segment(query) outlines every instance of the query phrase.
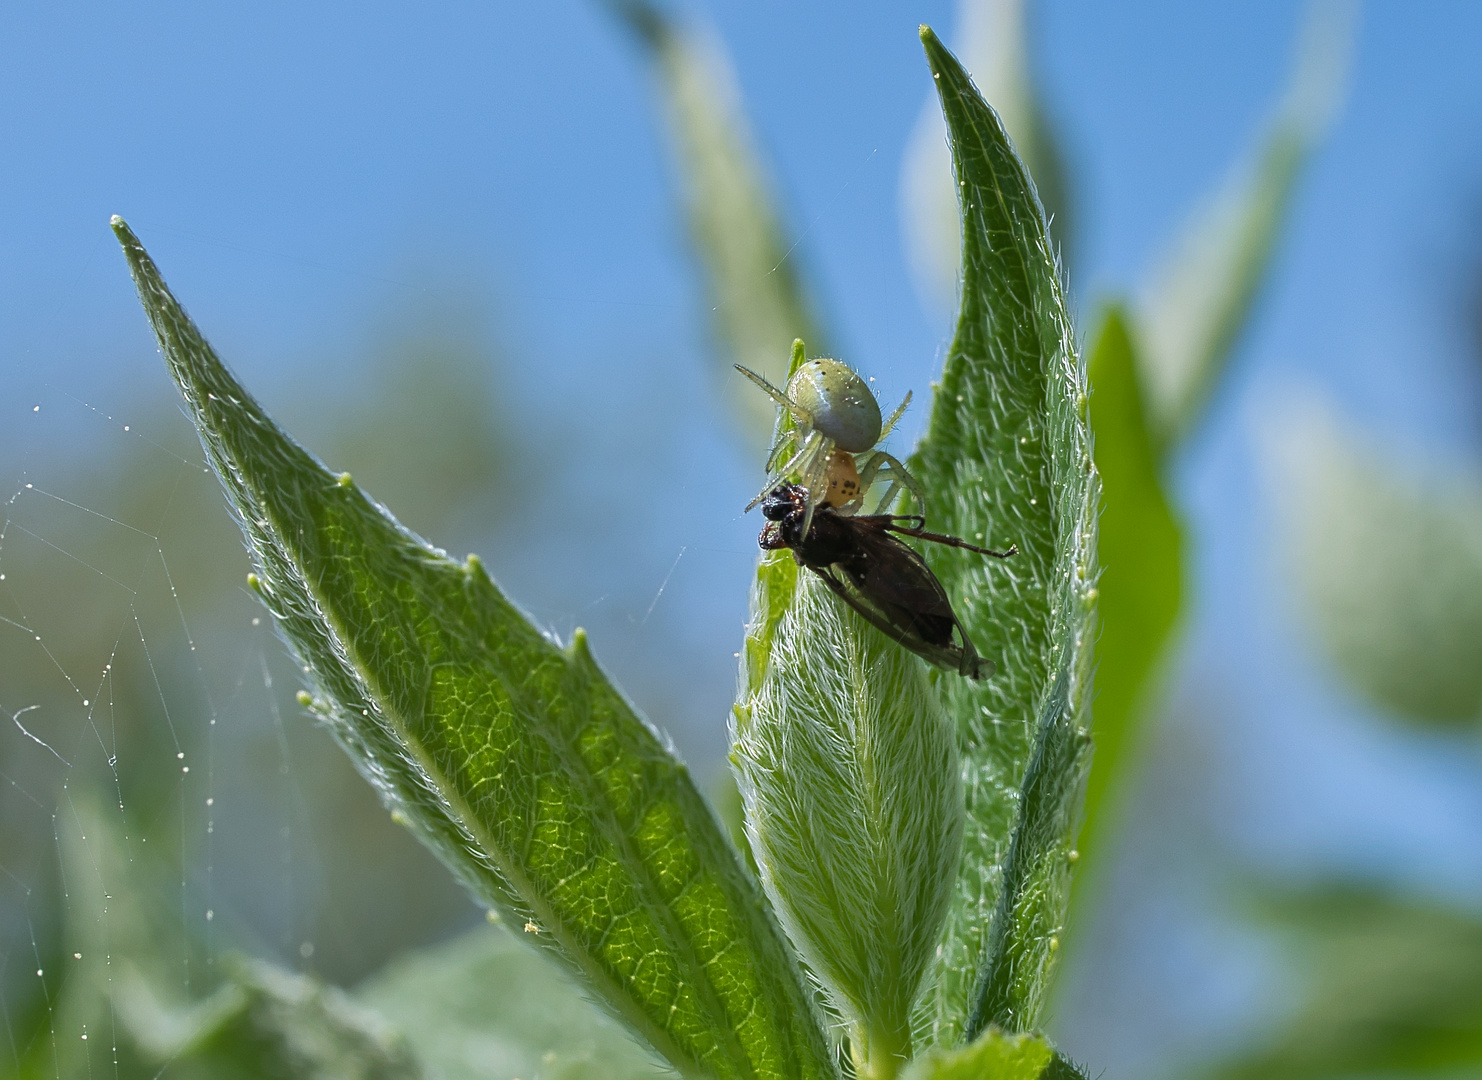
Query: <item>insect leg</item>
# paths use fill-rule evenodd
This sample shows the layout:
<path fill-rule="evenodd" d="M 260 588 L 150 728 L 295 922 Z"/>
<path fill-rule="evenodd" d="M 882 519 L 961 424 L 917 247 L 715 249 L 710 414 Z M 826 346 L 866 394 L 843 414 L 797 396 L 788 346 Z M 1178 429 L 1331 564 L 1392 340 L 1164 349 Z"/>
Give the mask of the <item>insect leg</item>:
<path fill-rule="evenodd" d="M 1001 552 L 974 545 L 958 538 L 936 533 L 924 531 L 924 519 L 914 515 L 906 517 L 893 517 L 891 522 L 883 527 L 889 531 L 908 536 L 999 558 L 1008 558 L 1018 553 L 1017 545 L 1011 545 L 1007 551 Z M 916 526 L 900 526 L 893 524 L 894 520 L 916 520 L 922 524 Z"/>

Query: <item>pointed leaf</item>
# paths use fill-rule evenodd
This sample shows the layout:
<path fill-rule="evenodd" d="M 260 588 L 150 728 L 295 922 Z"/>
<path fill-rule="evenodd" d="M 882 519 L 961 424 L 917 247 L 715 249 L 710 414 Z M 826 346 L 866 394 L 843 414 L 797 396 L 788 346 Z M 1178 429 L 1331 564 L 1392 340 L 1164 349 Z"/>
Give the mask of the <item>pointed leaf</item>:
<path fill-rule="evenodd" d="M 1098 484 L 1090 453 L 1085 371 L 1079 360 L 1058 266 L 1032 182 L 993 110 L 980 98 L 963 68 L 925 27 L 921 33 L 951 135 L 963 224 L 963 285 L 958 326 L 935 397 L 927 436 L 909 465 L 926 486 L 931 527 L 994 548 L 1018 544 L 1020 555 L 992 567 L 968 553 L 936 548 L 926 553 L 982 654 L 998 662 L 1000 674 L 979 684 L 948 676 L 939 679 L 964 757 L 967 821 L 962 863 L 933 990 L 920 1023 L 937 1046 L 958 1040 L 968 1015 L 1011 1031 L 1032 1028 L 1038 1019 L 1066 902 L 1070 848 L 1087 763 Z"/>
<path fill-rule="evenodd" d="M 1115 798 L 1125 765 L 1135 749 L 1149 691 L 1178 617 L 1182 588 L 1182 534 L 1162 488 L 1158 459 L 1148 426 L 1127 312 L 1115 304 L 1104 310 L 1090 350 L 1091 414 L 1095 460 L 1102 483 L 1104 508 L 1099 519 L 1098 558 L 1102 569 L 1097 588 L 1100 626 L 1094 712 L 1096 753 L 1086 792 L 1085 820 L 1077 845 L 1081 855 L 1077 891 L 1087 883 L 1087 854 L 1096 851 L 1098 838 L 1107 826 L 1102 815 L 1104 801 Z"/>
<path fill-rule="evenodd" d="M 566 650 L 541 635 L 500 592 L 475 558 L 457 564 L 404 529 L 344 475 L 337 478 L 282 432 L 226 370 L 168 290 L 136 237 L 116 218 L 114 224 L 157 338 L 260 568 L 255 585 L 318 690 L 311 703 L 378 791 L 479 897 L 563 961 L 601 1001 L 686 1076 L 833 1076 L 828 1051 L 780 931 L 684 768 L 601 673 L 580 632 Z"/>
<path fill-rule="evenodd" d="M 728 56 L 715 36 L 676 23 L 657 7 L 642 0 L 610 0 L 612 6 L 646 46 L 653 61 L 674 144 L 692 242 L 703 265 L 718 337 L 728 350 L 723 375 L 734 379 L 731 363 L 739 363 L 781 385 L 785 380 L 790 345 L 795 338 L 804 338 L 816 349 L 825 348 L 814 305 L 800 269 L 797 245 L 789 242 L 744 110 Z M 742 416 L 745 431 L 758 446 L 772 428 L 774 409 L 766 397 L 744 390 L 727 396 Z"/>
<path fill-rule="evenodd" d="M 1029 0 L 961 0 L 958 6 L 956 50 L 986 101 L 993 105 L 1035 183 L 1061 255 L 1067 262 L 1072 241 L 1070 180 L 1056 131 L 1048 116 L 1032 69 Z M 933 309 L 949 312 L 956 299 L 961 262 L 961 228 L 946 129 L 935 96 L 925 103 L 910 140 L 902 168 L 901 183 L 902 228 L 919 290 Z"/>
<path fill-rule="evenodd" d="M 1296 184 L 1307 159 L 1325 131 L 1342 95 L 1356 25 L 1357 5 L 1347 0 L 1318 0 L 1313 5 L 1284 102 L 1251 162 L 1241 164 L 1220 189 L 1192 214 L 1139 311 L 1146 363 L 1142 373 L 1156 443 L 1162 453 L 1184 439 L 1197 423 L 1212 390 L 1240 338 L 1271 269 Z"/>

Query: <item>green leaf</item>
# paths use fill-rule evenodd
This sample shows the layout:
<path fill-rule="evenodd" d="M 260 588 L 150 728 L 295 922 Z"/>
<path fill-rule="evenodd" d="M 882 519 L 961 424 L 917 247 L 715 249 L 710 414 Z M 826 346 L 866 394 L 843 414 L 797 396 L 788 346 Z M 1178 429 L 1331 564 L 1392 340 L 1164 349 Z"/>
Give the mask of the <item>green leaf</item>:
<path fill-rule="evenodd" d="M 504 1080 L 515 1077 L 540 1077 L 544 1080 L 650 1080 L 670 1074 L 641 1048 L 624 1026 L 611 1019 L 584 997 L 574 982 L 516 939 L 518 934 L 497 926 L 480 928 L 445 943 L 401 957 L 356 990 L 355 995 L 405 1031 L 419 1058 L 442 1080 Z"/>
<path fill-rule="evenodd" d="M 1040 1080 L 1049 1076 L 1048 1071 L 1056 1059 L 1053 1049 L 1042 1037 L 1025 1033 L 1011 1035 L 991 1027 L 967 1046 L 934 1051 L 914 1061 L 902 1075 L 902 1080 Z"/>
<path fill-rule="evenodd" d="M 1356 27 L 1357 5 L 1347 0 L 1317 0 L 1312 7 L 1286 96 L 1252 161 L 1238 167 L 1219 190 L 1194 211 L 1140 308 L 1145 390 L 1155 443 L 1163 453 L 1187 437 L 1202 416 L 1209 397 L 1240 338 L 1269 274 L 1301 171 L 1341 100 Z"/>
<path fill-rule="evenodd" d="M 1473 723 L 1482 718 L 1482 483 L 1475 477 L 1428 483 L 1397 464 L 1389 453 L 1361 441 L 1323 406 L 1311 401 L 1291 405 L 1271 420 L 1267 433 L 1270 483 L 1278 494 L 1287 557 L 1306 601 L 1305 611 L 1325 652 L 1350 686 L 1377 705 L 1412 720 L 1435 723 Z"/>
<path fill-rule="evenodd" d="M 1147 424 L 1127 311 L 1113 304 L 1103 312 L 1090 350 L 1091 414 L 1095 462 L 1101 479 L 1104 505 L 1099 521 L 1098 560 L 1102 570 L 1097 587 L 1100 625 L 1094 718 L 1096 754 L 1086 790 L 1085 820 L 1077 845 L 1082 857 L 1096 851 L 1098 839 L 1109 825 L 1103 817 L 1136 748 L 1140 720 L 1147 712 L 1149 691 L 1177 620 L 1181 602 L 1183 537 L 1162 487 L 1158 458 Z M 1089 864 L 1080 863 L 1077 891 L 1086 885 Z"/>
<path fill-rule="evenodd" d="M 1028 0 L 961 0 L 958 6 L 958 54 L 985 100 L 992 104 L 1033 179 L 1062 258 L 1067 262 L 1072 241 L 1072 190 L 1063 154 L 1031 67 L 1030 14 Z M 945 127 L 939 106 L 934 99 L 926 102 L 911 136 L 902 168 L 902 220 L 905 240 L 920 291 L 933 308 L 948 310 L 955 301 L 961 262 L 961 226 Z"/>
<path fill-rule="evenodd" d="M 227 371 L 166 287 L 135 236 L 113 219 L 146 311 L 260 569 L 253 581 L 318 690 L 310 702 L 383 797 L 479 896 L 568 966 L 593 994 L 686 1076 L 833 1076 L 833 1066 L 790 952 L 770 913 L 684 768 L 601 673 L 580 631 L 565 650 L 541 635 L 500 592 L 475 557 L 458 564 L 411 534 L 343 475 L 336 478 L 280 430 Z"/>
<path fill-rule="evenodd" d="M 1367 887 L 1331 885 L 1303 894 L 1266 901 L 1265 914 L 1284 930 L 1295 974 L 1302 980 L 1302 1004 L 1269 1040 L 1256 1040 L 1208 1074 L 1218 1080 L 1318 1080 L 1359 1075 L 1471 1076 L 1482 1066 L 1482 917 L 1416 899 L 1391 896 Z"/>
<path fill-rule="evenodd" d="M 921 33 L 951 135 L 963 222 L 963 286 L 958 326 L 933 403 L 927 435 L 909 465 L 926 487 L 931 527 L 996 549 L 1017 543 L 1020 555 L 992 566 L 962 551 L 935 548 L 926 554 L 982 654 L 998 661 L 1000 674 L 979 684 L 948 676 L 939 679 L 964 759 L 967 817 L 963 857 L 932 993 L 919 1023 L 931 1045 L 957 1042 L 971 1010 L 977 1021 L 1013 1031 L 1031 1029 L 1038 1020 L 1064 914 L 1070 869 L 1069 855 L 1089 754 L 1089 715 L 1098 484 L 1090 453 L 1085 372 L 1076 351 L 1059 268 L 1032 185 L 997 116 L 976 92 L 963 68 L 925 27 Z"/>
<path fill-rule="evenodd" d="M 960 768 L 954 732 L 928 679 L 926 663 L 880 632 L 840 601 L 815 574 L 805 573 L 773 633 L 768 666 L 759 682 L 746 686 L 734 712 L 731 758 L 745 799 L 747 834 L 766 889 L 789 936 L 847 1024 L 859 1077 L 890 1077 L 910 1055 L 912 1006 L 933 955 L 958 864 L 963 818 Z"/>
<path fill-rule="evenodd" d="M 740 92 L 723 46 L 715 36 L 674 22 L 655 5 L 639 0 L 610 0 L 610 5 L 645 45 L 655 68 L 675 150 L 692 242 L 703 264 L 717 335 L 729 352 L 721 376 L 734 379 L 731 363 L 739 363 L 783 386 L 790 344 L 798 337 L 823 348 L 816 307 L 806 289 L 796 242 L 790 244 L 771 192 L 772 187 L 740 101 Z M 741 415 L 744 429 L 757 447 L 772 428 L 775 409 L 769 399 L 748 389 L 726 396 Z"/>

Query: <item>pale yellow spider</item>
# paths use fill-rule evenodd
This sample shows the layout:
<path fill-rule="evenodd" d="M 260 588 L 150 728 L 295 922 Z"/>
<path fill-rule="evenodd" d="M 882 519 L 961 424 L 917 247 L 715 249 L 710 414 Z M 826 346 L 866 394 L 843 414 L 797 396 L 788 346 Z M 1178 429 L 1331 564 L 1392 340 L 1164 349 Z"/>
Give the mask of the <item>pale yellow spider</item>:
<path fill-rule="evenodd" d="M 844 514 L 853 514 L 863 507 L 865 493 L 883 476 L 890 484 L 876 505 L 876 513 L 888 509 L 903 486 L 913 494 L 919 506 L 925 506 L 921 486 L 897 458 L 876 447 L 901 418 L 911 398 L 910 392 L 883 424 L 879 405 L 865 380 L 845 364 L 827 358 L 803 359 L 803 342 L 794 343 L 792 371 L 785 394 L 760 375 L 737 364 L 737 368 L 782 406 L 777 438 L 767 460 L 768 479 L 762 492 L 745 508 L 749 511 L 792 475 L 809 495 L 803 530 L 805 535 L 815 507 L 823 503 Z"/>

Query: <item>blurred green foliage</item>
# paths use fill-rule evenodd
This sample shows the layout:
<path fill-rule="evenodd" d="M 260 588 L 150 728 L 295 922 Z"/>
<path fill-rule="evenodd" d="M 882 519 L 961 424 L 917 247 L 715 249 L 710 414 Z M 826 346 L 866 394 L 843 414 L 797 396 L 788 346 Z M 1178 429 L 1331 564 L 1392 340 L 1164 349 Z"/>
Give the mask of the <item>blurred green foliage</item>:
<path fill-rule="evenodd" d="M 815 300 L 799 267 L 803 258 L 785 239 L 788 233 L 772 195 L 775 185 L 758 150 L 724 46 L 705 30 L 677 22 L 646 0 L 605 0 L 610 8 L 645 48 L 654 71 L 679 164 L 689 235 L 702 263 L 710 297 L 714 331 L 726 347 L 727 356 L 780 386 L 785 384 L 791 343 L 801 337 L 822 355 L 829 355 Z M 737 413 L 741 433 L 759 453 L 772 426 L 774 406 L 766 397 L 748 391 L 726 397 Z M 729 364 L 717 375 L 732 378 Z"/>
<path fill-rule="evenodd" d="M 673 1074 L 642 1050 L 622 1024 L 587 1001 L 577 986 L 553 964 L 517 939 L 519 927 L 483 926 L 432 948 L 401 957 L 356 989 L 356 998 L 372 1006 L 404 1032 L 429 1071 L 445 1080 L 487 1080 L 491 1077 L 538 1077 L 560 1080 L 643 1080 Z"/>
<path fill-rule="evenodd" d="M 1272 926 L 1289 949 L 1294 970 L 1299 972 L 1301 1003 L 1294 1015 L 1267 1040 L 1251 1039 L 1249 1048 L 1207 1074 L 1219 1080 L 1320 1080 L 1359 1075 L 1456 1077 L 1475 1075 L 1482 1066 L 1482 919 L 1435 902 L 1337 881 L 1299 893 L 1268 896 L 1254 914 Z"/>
<path fill-rule="evenodd" d="M 1416 723 L 1472 727 L 1482 720 L 1482 484 L 1475 476 L 1428 480 L 1344 425 L 1322 402 L 1309 398 L 1289 403 L 1267 428 L 1270 483 L 1279 500 L 1289 567 L 1302 591 L 1303 611 L 1316 632 L 1315 638 L 1345 682 L 1375 706 Z"/>

